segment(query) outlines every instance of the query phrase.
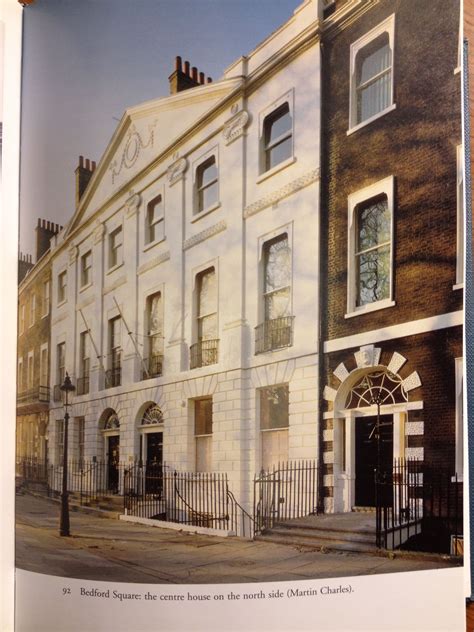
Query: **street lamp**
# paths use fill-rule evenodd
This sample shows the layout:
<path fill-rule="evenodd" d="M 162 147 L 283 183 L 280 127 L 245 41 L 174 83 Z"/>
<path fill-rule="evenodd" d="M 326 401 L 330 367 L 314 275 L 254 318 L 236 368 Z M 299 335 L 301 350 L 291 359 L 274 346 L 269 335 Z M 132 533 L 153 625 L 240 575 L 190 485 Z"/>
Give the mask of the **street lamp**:
<path fill-rule="evenodd" d="M 63 475 L 61 501 L 60 528 L 59 530 L 60 536 L 70 536 L 70 525 L 69 516 L 68 493 L 67 485 L 68 477 L 68 424 L 69 420 L 68 405 L 68 393 L 73 392 L 75 389 L 67 372 L 66 371 L 64 382 L 60 387 L 61 391 L 65 392 L 65 399 L 64 432 L 63 455 Z"/>

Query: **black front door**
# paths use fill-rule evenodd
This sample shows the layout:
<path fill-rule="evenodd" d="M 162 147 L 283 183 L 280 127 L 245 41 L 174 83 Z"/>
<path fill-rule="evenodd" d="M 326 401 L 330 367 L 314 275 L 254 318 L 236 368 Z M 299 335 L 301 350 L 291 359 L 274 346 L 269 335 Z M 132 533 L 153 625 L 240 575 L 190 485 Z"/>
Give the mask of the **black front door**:
<path fill-rule="evenodd" d="M 116 436 L 111 436 L 107 438 L 108 457 L 107 460 L 107 489 L 114 493 L 118 493 L 119 489 L 119 460 L 120 456 L 119 451 L 119 444 L 120 438 L 117 434 Z"/>
<path fill-rule="evenodd" d="M 146 492 L 159 494 L 162 490 L 163 474 L 162 469 L 163 463 L 162 459 L 163 451 L 163 432 L 157 432 L 155 433 L 149 433 L 145 434 L 146 444 Z"/>
<path fill-rule="evenodd" d="M 375 471 L 378 463 L 377 416 L 371 417 L 356 418 L 356 452 L 355 457 L 356 461 L 355 506 L 370 507 L 375 507 Z M 381 472 L 391 472 L 393 465 L 393 415 L 380 415 L 380 466 Z"/>

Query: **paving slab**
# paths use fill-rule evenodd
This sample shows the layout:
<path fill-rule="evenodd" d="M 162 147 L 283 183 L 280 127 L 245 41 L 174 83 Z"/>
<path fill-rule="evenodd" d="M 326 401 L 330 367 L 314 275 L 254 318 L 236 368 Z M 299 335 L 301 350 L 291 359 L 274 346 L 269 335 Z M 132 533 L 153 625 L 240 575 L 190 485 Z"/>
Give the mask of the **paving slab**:
<path fill-rule="evenodd" d="M 291 546 L 258 541 L 202 535 L 140 525 L 74 512 L 71 516 L 71 538 L 61 538 L 58 533 L 59 506 L 44 499 L 24 495 L 17 498 L 17 566 L 26 570 L 82 579 L 171 584 L 241 583 L 245 582 L 276 581 L 384 573 L 450 567 L 451 563 L 441 560 L 437 562 L 423 560 L 376 558 L 365 554 L 324 553 Z"/>

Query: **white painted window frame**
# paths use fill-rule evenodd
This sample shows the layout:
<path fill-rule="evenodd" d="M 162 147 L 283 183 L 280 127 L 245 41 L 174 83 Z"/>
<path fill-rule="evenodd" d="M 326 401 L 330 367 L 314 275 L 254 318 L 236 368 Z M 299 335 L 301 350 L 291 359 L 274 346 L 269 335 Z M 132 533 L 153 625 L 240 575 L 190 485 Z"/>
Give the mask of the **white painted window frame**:
<path fill-rule="evenodd" d="M 23 303 L 20 308 L 19 329 L 19 333 L 20 335 L 24 333 L 25 329 L 25 325 L 26 307 L 24 303 Z"/>
<path fill-rule="evenodd" d="M 27 390 L 33 389 L 34 381 L 34 350 L 30 350 L 27 355 Z"/>
<path fill-rule="evenodd" d="M 44 281 L 43 285 L 42 308 L 42 318 L 48 316 L 50 311 L 50 300 L 51 286 L 51 282 L 49 278 L 48 280 Z"/>
<path fill-rule="evenodd" d="M 463 399 L 464 395 L 463 390 L 464 377 L 463 358 L 459 357 L 455 359 L 455 470 L 458 481 L 463 481 L 464 461 L 464 426 L 463 419 L 464 403 Z"/>
<path fill-rule="evenodd" d="M 152 194 L 148 196 L 145 206 L 144 231 L 144 248 L 145 250 L 165 240 L 165 206 L 164 187 L 160 186 L 158 189 L 154 190 Z M 162 212 L 159 217 L 154 217 L 154 221 L 150 224 L 149 217 L 149 206 L 159 198 L 161 198 L 160 204 Z M 155 230 L 160 224 L 163 226 L 162 237 L 156 239 L 156 233 L 153 239 L 150 238 L 151 230 Z"/>
<path fill-rule="evenodd" d="M 295 162 L 295 116 L 294 118 L 295 105 L 294 88 L 292 88 L 279 97 L 266 107 L 259 113 L 259 140 L 259 162 L 258 166 L 259 174 L 256 180 L 257 184 L 274 175 Z M 286 103 L 288 103 L 290 116 L 292 124 L 291 131 L 291 156 L 279 163 L 272 168 L 267 170 L 265 157 L 266 153 L 265 138 L 265 122 L 268 117 Z"/>
<path fill-rule="evenodd" d="M 113 271 L 123 265 L 124 259 L 124 235 L 123 224 L 120 222 L 109 231 L 107 243 L 108 244 L 107 261 L 108 273 Z M 115 236 L 121 233 L 122 239 L 120 249 L 121 256 L 119 258 L 116 251 L 118 247 L 115 243 Z"/>
<path fill-rule="evenodd" d="M 37 295 L 33 294 L 30 297 L 30 303 L 29 324 L 29 328 L 30 328 L 34 325 L 36 318 L 36 296 Z"/>
<path fill-rule="evenodd" d="M 39 382 L 40 386 L 48 387 L 49 385 L 48 375 L 49 353 L 49 346 L 48 342 L 47 342 L 40 346 L 40 365 Z M 46 361 L 45 359 L 46 367 L 43 360 L 43 355 L 46 350 Z M 44 382 L 42 381 L 44 371 L 46 375 L 46 378 Z"/>
<path fill-rule="evenodd" d="M 362 314 L 394 306 L 393 289 L 394 242 L 394 175 L 386 178 L 353 193 L 348 196 L 348 244 L 347 275 L 348 279 L 347 288 L 347 312 L 344 318 L 350 318 Z M 357 298 L 357 278 L 355 257 L 356 257 L 357 228 L 356 213 L 357 206 L 381 195 L 386 196 L 391 219 L 390 240 L 390 266 L 389 297 L 378 301 L 361 306 L 356 306 Z"/>
<path fill-rule="evenodd" d="M 290 266 L 290 314 L 294 315 L 293 306 L 294 279 L 293 277 L 294 263 L 293 259 L 294 255 L 293 240 L 293 221 L 271 231 L 263 235 L 258 238 L 258 264 L 259 276 L 258 293 L 259 295 L 257 319 L 258 324 L 263 323 L 265 316 L 265 295 L 264 291 L 265 283 L 264 279 L 265 271 L 265 248 L 266 244 L 274 239 L 283 236 L 286 232 L 289 249 L 291 253 Z"/>
<path fill-rule="evenodd" d="M 221 206 L 220 197 L 221 192 L 220 187 L 220 180 L 221 178 L 218 146 L 215 146 L 199 156 L 193 163 L 193 167 L 192 171 L 193 175 L 193 215 L 191 222 L 196 221 L 217 209 Z M 201 209 L 199 207 L 199 191 L 200 189 L 198 183 L 202 166 L 212 157 L 214 157 L 217 174 L 216 182 L 217 184 L 217 201 L 209 206 Z M 207 185 L 206 188 L 210 186 L 212 185 Z"/>
<path fill-rule="evenodd" d="M 392 14 L 382 22 L 360 38 L 351 44 L 350 51 L 350 81 L 349 104 L 349 128 L 346 135 L 351 134 L 361 128 L 391 111 L 395 109 L 396 105 L 394 101 L 394 71 L 395 49 L 395 14 Z M 356 79 L 357 61 L 358 53 L 361 51 L 374 40 L 385 32 L 388 34 L 392 60 L 391 71 L 391 98 L 388 106 L 376 114 L 360 122 L 357 119 L 357 83 Z"/>
<path fill-rule="evenodd" d="M 24 386 L 23 364 L 23 357 L 18 358 L 17 379 L 17 389 L 18 393 L 19 393 L 23 392 Z"/>
<path fill-rule="evenodd" d="M 67 268 L 58 273 L 57 278 L 58 285 L 57 286 L 57 302 L 58 306 L 64 304 L 67 300 Z M 64 284 L 63 282 L 64 279 Z"/>
<path fill-rule="evenodd" d="M 93 258 L 93 254 L 92 249 L 88 249 L 85 253 L 81 255 L 80 264 L 80 286 L 82 290 L 92 285 L 92 274 Z M 87 257 L 89 257 L 89 265 L 87 265 Z M 87 274 L 87 279 L 84 278 Z"/>
<path fill-rule="evenodd" d="M 452 289 L 458 289 L 464 287 L 465 261 L 465 211 L 464 188 L 464 149 L 462 143 L 456 147 L 456 192 L 457 216 L 456 251 L 457 255 L 456 262 L 456 282 Z"/>

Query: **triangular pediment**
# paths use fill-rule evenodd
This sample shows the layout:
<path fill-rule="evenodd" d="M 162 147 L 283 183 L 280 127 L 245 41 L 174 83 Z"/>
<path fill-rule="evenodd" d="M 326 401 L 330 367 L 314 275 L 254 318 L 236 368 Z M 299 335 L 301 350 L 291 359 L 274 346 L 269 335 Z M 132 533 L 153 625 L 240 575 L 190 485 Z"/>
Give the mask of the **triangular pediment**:
<path fill-rule="evenodd" d="M 83 195 L 80 204 L 67 228 L 67 233 L 70 234 L 96 214 L 103 205 L 126 188 L 138 174 L 160 158 L 171 165 L 173 161 L 172 155 L 181 140 L 196 129 L 199 123 L 213 112 L 241 83 L 241 79 L 228 79 L 182 92 L 175 95 L 146 102 L 127 110 L 118 126 Z"/>

